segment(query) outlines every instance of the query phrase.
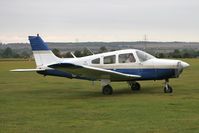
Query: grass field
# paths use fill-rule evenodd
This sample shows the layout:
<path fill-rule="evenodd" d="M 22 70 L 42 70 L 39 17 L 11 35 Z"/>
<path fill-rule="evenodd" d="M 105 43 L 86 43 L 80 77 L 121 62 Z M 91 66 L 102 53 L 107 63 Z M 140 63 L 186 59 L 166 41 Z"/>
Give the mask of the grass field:
<path fill-rule="evenodd" d="M 110 96 L 105 96 L 101 94 L 101 88 L 99 83 L 92 84 L 92 82 L 55 77 L 44 77 L 34 73 L 15 73 L 9 72 L 10 69 L 21 68 L 34 68 L 34 61 L 0 61 L 0 133 L 43 133 L 47 132 L 54 133 L 64 132 L 71 133 L 91 133 L 95 132 L 100 133 L 134 133 L 132 132 L 141 133 L 199 133 L 199 59 L 185 59 L 191 66 L 185 70 L 179 79 L 172 79 L 170 82 L 174 89 L 174 94 L 163 94 L 163 81 L 155 81 L 140 82 L 142 86 L 142 90 L 139 92 L 131 92 L 126 83 L 113 83 L 114 94 Z"/>

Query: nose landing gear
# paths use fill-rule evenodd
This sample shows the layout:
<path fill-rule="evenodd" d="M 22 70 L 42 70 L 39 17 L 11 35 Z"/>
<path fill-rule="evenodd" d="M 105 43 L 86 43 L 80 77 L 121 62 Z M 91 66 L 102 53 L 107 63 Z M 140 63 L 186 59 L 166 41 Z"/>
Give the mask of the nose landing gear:
<path fill-rule="evenodd" d="M 165 82 L 164 89 L 164 93 L 172 93 L 173 92 L 173 88 L 169 85 L 169 79 L 166 79 Z"/>

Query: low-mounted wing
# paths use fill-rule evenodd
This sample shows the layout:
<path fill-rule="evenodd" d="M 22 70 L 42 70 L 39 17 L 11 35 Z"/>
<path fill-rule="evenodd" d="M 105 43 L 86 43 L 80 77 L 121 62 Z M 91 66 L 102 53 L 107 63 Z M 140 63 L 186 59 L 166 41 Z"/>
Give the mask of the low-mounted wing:
<path fill-rule="evenodd" d="M 118 72 L 110 70 L 99 68 L 88 66 L 82 65 L 78 65 L 70 63 L 61 63 L 57 64 L 54 64 L 47 67 L 55 68 L 54 69 L 62 71 L 73 74 L 73 75 L 86 78 L 92 80 L 109 79 L 112 81 L 125 81 L 132 80 L 142 77 L 138 75 L 131 75 Z"/>
<path fill-rule="evenodd" d="M 30 72 L 41 71 L 45 71 L 45 69 L 15 69 L 13 70 L 9 70 L 12 72 Z"/>

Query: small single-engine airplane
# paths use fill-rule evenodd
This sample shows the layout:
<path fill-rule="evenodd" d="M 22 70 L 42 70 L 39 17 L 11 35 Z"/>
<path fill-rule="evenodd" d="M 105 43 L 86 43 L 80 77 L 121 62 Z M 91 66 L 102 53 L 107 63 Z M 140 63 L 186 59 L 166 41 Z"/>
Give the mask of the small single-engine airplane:
<path fill-rule="evenodd" d="M 111 85 L 110 87 L 110 82 L 114 82 L 125 81 L 129 84 L 132 90 L 140 90 L 140 84 L 135 81 L 148 80 L 165 80 L 164 89 L 164 93 L 172 93 L 172 88 L 169 84 L 169 78 L 178 78 L 181 73 L 182 73 L 183 69 L 189 66 L 189 64 L 185 62 L 178 60 L 163 59 L 159 59 L 151 55 L 140 50 L 134 49 L 121 50 L 92 55 L 84 57 L 76 58 L 74 55 L 74 58 L 60 58 L 56 57 L 53 53 L 48 47 L 47 43 L 44 42 L 39 35 L 36 36 L 29 36 L 30 45 L 31 45 L 36 64 L 36 69 L 16 69 L 10 71 L 19 72 L 28 72 L 35 71 L 40 74 L 46 76 L 46 75 L 57 76 L 61 77 L 81 79 L 95 81 L 101 81 L 102 89 L 102 93 L 106 95 L 111 95 L 113 91 Z"/>

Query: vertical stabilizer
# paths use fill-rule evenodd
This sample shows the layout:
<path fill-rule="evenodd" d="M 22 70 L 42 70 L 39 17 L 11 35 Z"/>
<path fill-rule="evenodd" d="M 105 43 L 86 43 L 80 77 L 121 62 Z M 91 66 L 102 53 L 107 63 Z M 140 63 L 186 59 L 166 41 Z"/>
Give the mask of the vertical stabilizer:
<path fill-rule="evenodd" d="M 59 58 L 53 54 L 53 53 L 48 47 L 47 43 L 44 42 L 39 35 L 35 36 L 29 36 L 29 39 L 30 43 L 33 53 L 37 67 L 43 67 L 48 66 L 48 65 L 57 63 L 60 59 L 61 58 Z"/>

